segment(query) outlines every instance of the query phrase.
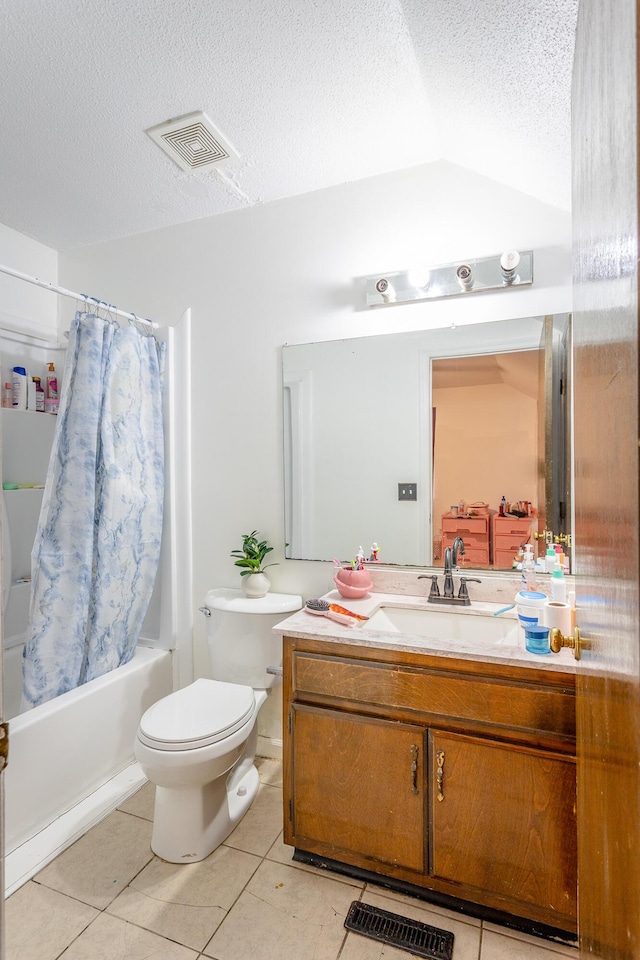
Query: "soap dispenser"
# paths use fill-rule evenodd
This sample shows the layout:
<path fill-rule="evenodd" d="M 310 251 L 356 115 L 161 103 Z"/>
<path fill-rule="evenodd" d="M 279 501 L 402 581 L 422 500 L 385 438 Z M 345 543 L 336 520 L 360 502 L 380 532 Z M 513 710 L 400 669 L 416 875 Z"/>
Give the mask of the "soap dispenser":
<path fill-rule="evenodd" d="M 566 603 L 567 594 L 566 583 L 562 567 L 560 563 L 556 561 L 553 571 L 551 581 L 551 600 L 558 603 Z"/>
<path fill-rule="evenodd" d="M 528 543 L 525 546 L 525 551 L 522 563 L 522 591 L 536 591 L 537 587 L 535 560 L 533 553 L 532 544 Z"/>

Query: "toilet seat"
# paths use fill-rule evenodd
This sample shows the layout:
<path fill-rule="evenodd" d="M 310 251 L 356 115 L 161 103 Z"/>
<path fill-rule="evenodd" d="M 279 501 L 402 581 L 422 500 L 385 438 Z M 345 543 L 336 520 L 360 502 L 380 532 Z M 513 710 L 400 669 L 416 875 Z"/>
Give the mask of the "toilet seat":
<path fill-rule="evenodd" d="M 152 705 L 144 714 L 140 722 L 138 738 L 141 742 L 154 749 L 166 751 L 185 751 L 200 748 L 225 739 L 253 720 L 256 710 L 254 691 L 250 686 L 200 678 L 188 686 L 171 694 Z"/>

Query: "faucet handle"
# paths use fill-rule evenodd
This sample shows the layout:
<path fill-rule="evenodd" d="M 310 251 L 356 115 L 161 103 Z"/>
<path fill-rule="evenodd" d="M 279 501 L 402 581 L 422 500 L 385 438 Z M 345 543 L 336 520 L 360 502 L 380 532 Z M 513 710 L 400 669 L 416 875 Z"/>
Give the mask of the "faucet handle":
<path fill-rule="evenodd" d="M 467 587 L 467 582 L 475 582 L 479 583 L 483 582 L 478 578 L 474 578 L 460 577 L 460 584 L 458 596 L 459 599 L 469 599 Z"/>
<path fill-rule="evenodd" d="M 437 573 L 432 575 L 419 575 L 417 579 L 431 579 L 432 582 L 429 595 L 429 599 L 440 596 L 440 593 L 438 585 L 438 577 Z"/>

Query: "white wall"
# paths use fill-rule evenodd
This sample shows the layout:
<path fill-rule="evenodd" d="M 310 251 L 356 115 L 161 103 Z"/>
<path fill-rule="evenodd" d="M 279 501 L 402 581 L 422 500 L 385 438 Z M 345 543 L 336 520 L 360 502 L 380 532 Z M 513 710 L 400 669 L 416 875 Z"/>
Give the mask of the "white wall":
<path fill-rule="evenodd" d="M 8 326 L 52 340 L 56 340 L 58 298 L 48 291 L 4 274 L 0 273 L 0 326 Z M 58 255 L 56 251 L 0 223 L 0 263 L 18 271 L 32 275 L 51 283 L 57 283 L 58 265 Z"/>
<path fill-rule="evenodd" d="M 316 597 L 331 586 L 331 564 L 283 560 L 283 508 L 281 350 L 282 344 L 422 329 L 571 310 L 571 248 L 570 215 L 451 164 L 440 163 L 411 169 L 60 255 L 60 283 L 165 323 L 173 323 L 187 306 L 192 307 L 194 607 L 200 604 L 209 586 L 239 584 L 229 553 L 240 545 L 241 535 L 256 528 L 276 545 L 273 557 L 281 563 L 270 570 L 273 589 Z M 355 278 L 406 267 L 421 258 L 429 264 L 492 254 L 510 247 L 535 250 L 534 287 L 366 311 L 354 302 Z M 196 615 L 196 672 L 207 674 L 204 622 Z"/>

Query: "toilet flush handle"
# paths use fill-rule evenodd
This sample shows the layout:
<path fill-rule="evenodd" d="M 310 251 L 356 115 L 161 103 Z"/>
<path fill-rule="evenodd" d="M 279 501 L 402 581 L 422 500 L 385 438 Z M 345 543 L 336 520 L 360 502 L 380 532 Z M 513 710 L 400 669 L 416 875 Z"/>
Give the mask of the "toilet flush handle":
<path fill-rule="evenodd" d="M 203 613 L 205 617 L 209 617 L 208 618 L 212 616 L 211 609 L 207 606 L 202 606 L 198 608 L 198 610 Z"/>
<path fill-rule="evenodd" d="M 282 667 L 276 666 L 266 666 L 266 674 L 271 674 L 277 676 L 282 676 L 283 672 Z"/>

